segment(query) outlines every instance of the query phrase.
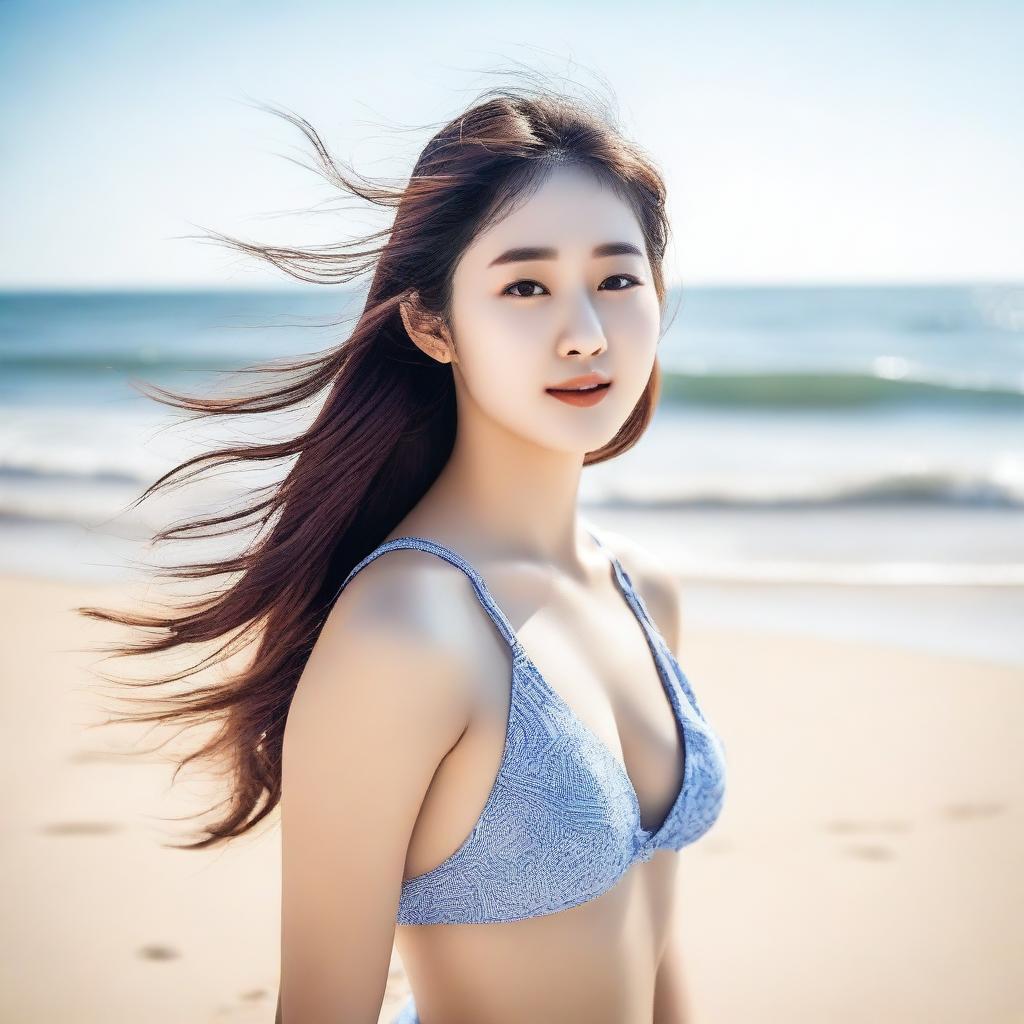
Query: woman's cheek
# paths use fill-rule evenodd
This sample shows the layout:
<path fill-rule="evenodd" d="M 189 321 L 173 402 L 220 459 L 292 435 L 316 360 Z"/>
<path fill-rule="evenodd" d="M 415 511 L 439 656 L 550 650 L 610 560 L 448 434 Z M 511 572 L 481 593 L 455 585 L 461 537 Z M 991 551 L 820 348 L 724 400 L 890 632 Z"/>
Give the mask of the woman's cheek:
<path fill-rule="evenodd" d="M 536 342 L 530 344 L 530 333 L 523 331 L 521 325 L 511 326 L 493 317 L 489 320 L 464 317 L 455 330 L 462 375 L 467 389 L 474 400 L 492 414 L 500 410 L 513 413 L 538 394 L 542 394 L 545 383 Z M 528 415 L 528 410 L 523 410 L 520 415 Z"/>
<path fill-rule="evenodd" d="M 543 389 L 549 382 L 544 375 L 550 372 L 551 355 L 545 360 L 540 342 L 519 330 L 507 332 L 495 331 L 489 339 L 484 353 L 476 361 L 475 376 L 480 384 L 480 391 L 488 395 L 493 406 L 505 410 L 506 414 L 520 419 L 536 414 L 535 402 L 545 396 Z"/>

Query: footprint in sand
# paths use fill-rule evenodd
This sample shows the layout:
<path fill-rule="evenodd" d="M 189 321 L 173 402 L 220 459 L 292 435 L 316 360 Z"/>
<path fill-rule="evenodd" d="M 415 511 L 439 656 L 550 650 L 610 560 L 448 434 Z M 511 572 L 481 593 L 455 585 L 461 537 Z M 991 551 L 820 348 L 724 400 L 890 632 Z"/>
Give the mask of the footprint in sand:
<path fill-rule="evenodd" d="M 177 959 L 180 955 L 178 951 L 172 947 L 159 944 L 150 944 L 139 948 L 138 955 L 143 959 L 164 961 L 166 960 Z"/>
<path fill-rule="evenodd" d="M 91 835 L 105 835 L 120 831 L 122 826 L 109 822 L 86 822 L 59 822 L 51 823 L 41 826 L 38 831 L 46 835 L 70 836 Z"/>
<path fill-rule="evenodd" d="M 121 761 L 125 761 L 125 755 L 119 755 L 115 753 L 99 750 L 80 750 L 68 755 L 67 760 L 72 763 L 104 763 Z"/>
<path fill-rule="evenodd" d="M 83 749 L 68 755 L 67 760 L 75 764 L 102 763 L 119 764 L 156 763 L 157 757 L 133 750 L 119 751 L 96 749 Z"/>
<path fill-rule="evenodd" d="M 944 816 L 958 821 L 995 816 L 1005 811 L 1008 805 L 1000 802 L 967 801 L 944 806 Z"/>
<path fill-rule="evenodd" d="M 849 855 L 859 859 L 872 860 L 888 860 L 893 858 L 894 854 L 889 848 L 875 844 L 858 844 L 845 847 L 845 852 Z"/>
<path fill-rule="evenodd" d="M 824 830 L 840 835 L 850 835 L 876 833 L 893 833 L 908 832 L 913 825 L 905 819 L 892 818 L 872 821 L 849 819 L 834 819 L 824 823 Z M 883 861 L 892 859 L 897 855 L 891 848 L 881 844 L 866 841 L 847 845 L 842 850 L 846 855 L 864 860 Z"/>
<path fill-rule="evenodd" d="M 824 828 L 828 831 L 840 834 L 851 834 L 878 831 L 888 833 L 909 831 L 911 827 L 910 822 L 900 819 L 887 819 L 874 822 L 868 821 L 859 821 L 847 819 L 836 819 L 825 823 Z"/>
<path fill-rule="evenodd" d="M 268 994 L 266 989 L 253 989 L 239 994 L 238 998 L 242 1001 L 252 1003 L 264 1000 Z M 245 1014 L 245 1019 L 250 1019 L 248 1013 L 243 1009 L 240 1011 L 238 1007 L 222 1004 L 214 1008 L 214 1015 L 218 1017 L 225 1017 L 234 1015 L 239 1012 Z"/>
<path fill-rule="evenodd" d="M 825 829 L 828 831 L 843 834 L 858 832 L 870 827 L 866 823 L 849 820 L 836 819 L 825 823 Z"/>

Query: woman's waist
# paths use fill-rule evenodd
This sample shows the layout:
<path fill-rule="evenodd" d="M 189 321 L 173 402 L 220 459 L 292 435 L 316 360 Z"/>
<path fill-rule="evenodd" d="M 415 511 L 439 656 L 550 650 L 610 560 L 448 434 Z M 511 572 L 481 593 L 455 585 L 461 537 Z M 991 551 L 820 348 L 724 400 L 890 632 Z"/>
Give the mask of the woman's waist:
<path fill-rule="evenodd" d="M 396 926 L 396 946 L 409 987 L 415 994 L 419 1012 L 447 1024 L 465 1020 L 544 1024 L 575 1020 L 613 1024 L 635 1021 L 650 1024 L 661 940 L 649 920 L 619 921 L 617 928 L 606 921 L 603 928 L 580 921 L 577 927 L 540 918 L 512 924 L 481 925 Z M 515 929 L 518 923 L 533 925 L 526 929 Z"/>

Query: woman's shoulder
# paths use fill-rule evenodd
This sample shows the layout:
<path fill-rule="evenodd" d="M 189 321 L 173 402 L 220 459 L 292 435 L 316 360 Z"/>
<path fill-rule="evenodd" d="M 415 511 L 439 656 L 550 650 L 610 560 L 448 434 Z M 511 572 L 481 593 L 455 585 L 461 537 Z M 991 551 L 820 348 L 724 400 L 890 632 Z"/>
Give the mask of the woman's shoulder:
<path fill-rule="evenodd" d="M 466 703 L 471 695 L 475 663 L 465 636 L 464 622 L 470 617 L 459 613 L 462 608 L 469 609 L 475 598 L 468 579 L 458 568 L 441 559 L 414 549 L 396 548 L 370 561 L 351 578 L 332 604 L 316 644 L 333 659 L 351 663 L 358 661 L 374 664 L 378 678 L 393 677 L 399 687 L 403 676 L 427 676 L 438 681 L 432 684 L 446 688 L 452 701 Z"/>

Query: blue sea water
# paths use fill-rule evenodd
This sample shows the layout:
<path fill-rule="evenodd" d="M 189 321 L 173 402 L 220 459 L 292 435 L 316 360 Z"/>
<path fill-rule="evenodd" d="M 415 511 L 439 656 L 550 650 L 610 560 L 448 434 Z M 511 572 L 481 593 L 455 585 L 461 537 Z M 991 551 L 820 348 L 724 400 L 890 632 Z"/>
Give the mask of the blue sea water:
<path fill-rule="evenodd" d="M 707 583 L 748 582 L 1021 588 L 1024 581 L 1024 284 L 970 286 L 683 288 L 670 292 L 660 354 L 663 394 L 650 429 L 637 447 L 616 460 L 584 470 L 581 499 L 590 516 L 655 544 L 684 576 Z M 240 488 L 268 481 L 260 468 L 181 492 L 181 506 L 158 503 L 125 510 L 146 486 L 187 456 L 239 437 L 262 438 L 299 431 L 314 411 L 241 424 L 191 423 L 133 389 L 132 378 L 195 394 L 218 392 L 218 372 L 319 350 L 343 342 L 363 303 L 358 288 L 312 288 L 299 290 L 0 293 L 0 568 L 97 578 L 119 576 L 122 556 L 139 558 L 138 546 L 174 515 L 226 500 Z"/>

